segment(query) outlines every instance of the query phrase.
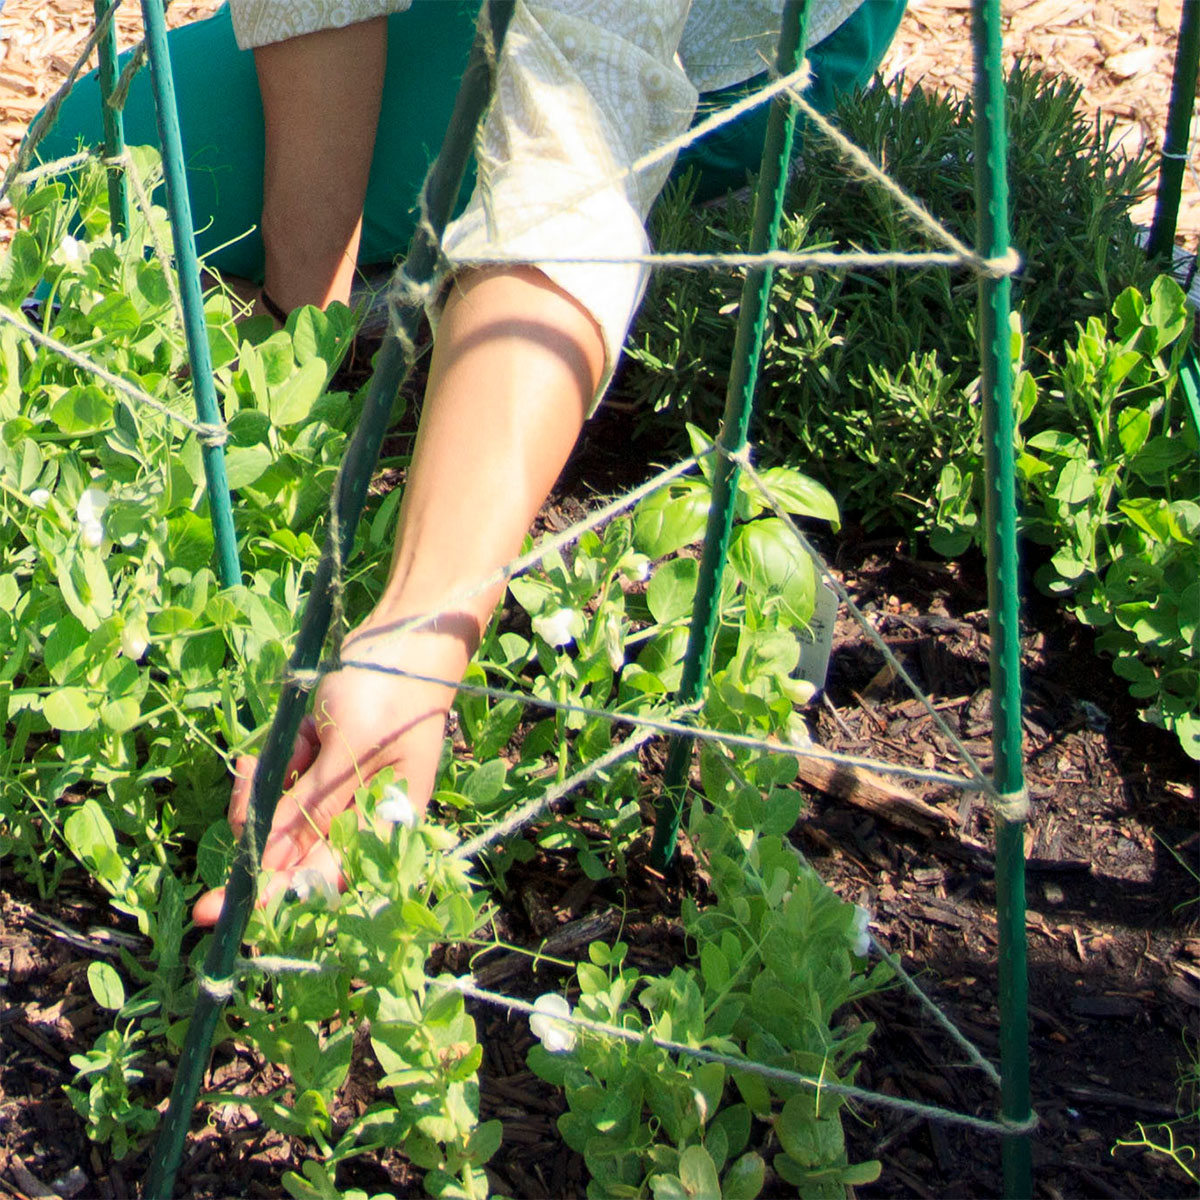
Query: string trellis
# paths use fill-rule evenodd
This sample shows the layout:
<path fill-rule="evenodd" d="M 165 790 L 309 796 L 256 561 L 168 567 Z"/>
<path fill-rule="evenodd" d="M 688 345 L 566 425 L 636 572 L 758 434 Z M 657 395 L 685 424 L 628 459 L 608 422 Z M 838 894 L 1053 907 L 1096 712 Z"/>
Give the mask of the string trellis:
<path fill-rule="evenodd" d="M 376 456 L 379 440 L 370 430 L 373 419 L 381 425 L 391 404 L 388 388 L 401 373 L 404 359 L 413 354 L 415 321 L 420 306 L 434 286 L 438 271 L 476 265 L 499 265 L 516 260 L 496 255 L 448 265 L 441 257 L 439 236 L 446 217 L 444 194 L 456 191 L 454 175 L 465 155 L 461 134 L 453 128 L 422 193 L 421 220 L 414 248 L 398 275 L 391 299 L 398 318 L 397 336 L 386 345 L 371 393 L 387 393 L 383 401 L 369 402 L 337 482 L 331 506 L 331 540 L 313 585 L 313 601 L 301 627 L 297 649 L 285 681 L 279 716 L 269 738 L 254 790 L 255 819 L 249 821 L 238 868 L 250 881 L 231 889 L 227 909 L 232 915 L 214 940 L 214 950 L 201 978 L 201 993 L 211 1001 L 211 1013 L 228 997 L 235 974 L 321 970 L 320 965 L 259 958 L 250 962 L 236 959 L 236 950 L 253 898 L 253 870 L 261 837 L 266 831 L 282 782 L 282 765 L 271 777 L 270 756 L 287 758 L 289 721 L 293 732 L 308 691 L 323 673 L 334 670 L 383 671 L 428 681 L 429 677 L 375 664 L 359 657 L 319 662 L 319 650 L 340 592 L 342 567 L 352 540 L 370 472 L 372 437 Z M 462 692 L 596 718 L 633 727 L 632 732 L 610 750 L 457 848 L 458 857 L 474 857 L 519 829 L 544 817 L 555 805 L 604 772 L 636 754 L 652 737 L 668 734 L 693 740 L 701 739 L 768 753 L 804 754 L 909 777 L 924 783 L 981 791 L 994 807 L 1002 833 L 1018 835 L 1029 806 L 1022 786 L 1013 784 L 1013 777 L 1001 778 L 1003 753 L 998 751 L 996 775 L 989 777 L 870 625 L 753 466 L 747 444 L 729 444 L 727 429 L 707 451 L 724 470 L 744 472 L 767 504 L 785 523 L 855 619 L 923 705 L 961 757 L 966 776 L 839 754 L 810 745 L 790 746 L 698 725 L 699 705 L 690 701 L 647 711 L 619 712 L 534 697 L 511 688 L 436 680 Z M 1007 245 L 1007 231 L 991 217 L 985 217 L 978 249 L 965 245 L 915 199 L 901 190 L 884 172 L 806 101 L 801 93 L 808 74 L 804 63 L 784 62 L 783 54 L 775 72 L 762 88 L 732 109 L 714 115 L 674 141 L 657 149 L 598 187 L 615 182 L 622 176 L 661 161 L 705 135 L 710 130 L 759 105 L 774 101 L 782 113 L 785 99 L 805 115 L 810 129 L 834 142 L 850 170 L 884 188 L 915 227 L 941 248 L 933 250 L 878 253 L 838 252 L 781 252 L 772 244 L 743 253 L 701 255 L 664 252 L 618 259 L 545 256 L 546 262 L 637 262 L 652 268 L 681 268 L 744 272 L 749 279 L 776 270 L 837 270 L 934 266 L 967 268 L 979 277 L 984 308 L 995 319 L 1007 302 L 1008 278 L 1017 267 L 1017 259 Z M 1011 1148 L 1014 1134 L 1028 1133 L 1037 1121 L 1028 1108 L 1028 1093 L 1005 1096 L 1003 1117 L 998 1122 L 817 1079 L 670 1041 L 655 1039 L 656 1044 L 671 1054 L 721 1062 L 733 1069 L 755 1072 L 778 1083 L 813 1089 L 822 1087 L 862 1102 L 893 1107 L 934 1120 L 967 1126 L 977 1131 L 1005 1135 Z M 401 622 L 381 636 L 395 637 L 438 620 L 467 597 L 527 572 L 586 532 L 597 528 L 643 498 L 697 467 L 700 459 L 693 457 L 659 473 L 647 483 L 604 506 L 558 536 L 544 539 L 538 546 L 421 617 Z M 193 431 L 208 449 L 219 455 L 226 433 L 218 420 L 189 420 L 36 328 L 27 319 L 0 312 L 0 319 L 17 325 L 33 339 L 85 369 L 133 403 L 145 406 Z M 976 73 L 981 82 L 979 113 L 982 139 L 1004 139 L 994 94 L 999 70 L 998 38 L 999 12 L 995 0 L 976 0 Z M 473 129 L 487 99 L 489 69 L 494 62 L 512 4 L 491 0 L 485 5 L 475 52 L 459 100 L 470 117 L 467 129 Z M 80 155 L 27 170 L 41 133 L 48 128 L 65 91 L 53 98 L 44 119 L 35 124 L 17 159 L 5 175 L 0 196 L 15 183 L 29 184 L 50 174 L 77 168 L 81 163 Z M 890 960 L 904 986 L 910 988 L 966 1055 L 998 1087 L 1003 1083 L 993 1064 L 962 1034 L 876 941 L 875 950 Z M 472 1000 L 517 1013 L 528 1013 L 532 1007 L 523 1001 L 479 988 L 471 979 L 449 980 L 443 978 L 429 983 L 456 988 Z M 617 1027 L 575 1016 L 561 1019 L 591 1036 L 642 1039 Z M 184 1091 L 182 1098 L 174 1097 L 167 1121 L 180 1145 L 190 1108 Z M 1003 380 L 1007 351 L 993 348 L 991 367 L 985 362 L 984 377 L 1000 371 L 1000 409 L 1004 408 Z M 104 22 L 109 21 L 120 0 L 109 7 L 70 78 L 74 79 L 102 35 Z M 169 1151 L 155 1160 L 158 1186 L 174 1177 Z M 120 81 L 113 103 L 118 110 L 140 53 Z M 182 1077 L 206 1051 L 207 1041 L 198 1055 L 195 1047 L 185 1048 Z M 790 0 L 785 11 L 785 23 L 802 21 L 803 5 Z M 111 171 L 129 167 L 128 155 L 109 154 L 104 161 Z M 185 287 L 182 297 L 172 292 L 172 304 L 186 316 L 192 303 Z M 209 1038 L 216 1018 L 207 1011 L 203 1021 L 198 1007 L 193 1029 L 208 1027 Z M 157 0 L 146 0 L 143 6 L 148 24 Z M 141 186 L 134 187 L 140 206 L 147 203 Z M 149 39 L 150 58 L 155 62 L 156 45 Z M 181 267 L 186 270 L 185 255 L 180 255 Z M 486 183 L 486 169 L 479 174 Z M 994 196 L 988 210 L 995 210 Z M 995 337 L 996 348 L 1004 339 Z"/>

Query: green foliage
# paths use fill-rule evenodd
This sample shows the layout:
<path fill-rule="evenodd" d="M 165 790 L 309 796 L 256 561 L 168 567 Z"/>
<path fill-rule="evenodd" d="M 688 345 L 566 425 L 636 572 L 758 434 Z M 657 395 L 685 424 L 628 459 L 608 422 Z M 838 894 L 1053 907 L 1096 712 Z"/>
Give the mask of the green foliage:
<path fill-rule="evenodd" d="M 328 837 L 348 884 L 340 898 L 314 886 L 307 897 L 279 896 L 254 915 L 246 938 L 258 954 L 249 964 L 273 978 L 269 1003 L 258 987 L 246 985 L 234 996 L 225 1020 L 291 1077 L 288 1086 L 266 1095 L 214 1094 L 207 1099 L 249 1104 L 268 1128 L 313 1142 L 322 1160 L 306 1164 L 303 1177 L 288 1172 L 283 1181 L 293 1197 L 336 1196 L 336 1165 L 355 1155 L 396 1146 L 423 1171 L 430 1195 L 476 1200 L 488 1194 L 482 1166 L 500 1144 L 499 1122 L 479 1123 L 476 1072 L 483 1055 L 459 990 L 426 976 L 426 962 L 435 946 L 472 941 L 491 916 L 486 896 L 473 885 L 468 864 L 449 856 L 458 841 L 449 831 L 429 824 L 413 830 L 375 815 L 379 797 L 393 779 L 385 770 L 356 796 L 364 828 L 353 811 L 338 816 Z M 355 1030 L 364 1018 L 369 1021 L 371 1051 L 384 1073 L 379 1082 L 380 1098 L 345 1129 L 335 1131 L 331 1111 L 350 1070 Z"/>
<path fill-rule="evenodd" d="M 1195 435 L 1174 395 L 1186 321 L 1181 292 L 1167 280 L 1156 281 L 1126 214 L 1146 182 L 1147 161 L 1110 151 L 1110 128 L 1087 123 L 1077 112 L 1078 87 L 1015 68 L 1008 82 L 1012 238 L 1024 261 L 1013 291 L 1019 325 L 1016 400 L 1026 439 L 1018 466 L 1025 534 L 1054 548 L 1040 579 L 1080 620 L 1104 630 L 1098 644 L 1153 721 L 1173 731 L 1189 754 L 1200 757 L 1200 671 L 1197 667 L 1198 577 Z M 756 437 L 764 457 L 796 463 L 826 482 L 846 509 L 868 526 L 899 525 L 950 557 L 984 541 L 983 466 L 978 394 L 974 280 L 942 270 L 898 270 L 815 276 L 777 275 L 771 293 L 771 327 L 762 356 Z M 715 423 L 732 348 L 737 280 L 695 275 L 657 276 L 637 330 L 624 386 L 648 405 L 682 410 L 702 423 Z M 913 91 L 904 99 L 900 82 L 847 100 L 838 114 L 842 129 L 957 235 L 971 243 L 974 219 L 971 102 Z M 786 249 L 921 249 L 908 216 L 876 185 L 856 177 L 818 135 L 809 136 L 779 243 Z M 685 187 L 659 205 L 657 240 L 665 246 L 712 251 L 745 244 L 750 218 L 745 202 L 697 214 Z M 1117 325 L 1110 336 L 1103 320 L 1111 310 Z"/>
<path fill-rule="evenodd" d="M 11 729 L 0 764 L 0 852 L 48 894 L 65 862 L 53 849 L 71 812 L 54 813 L 54 801 L 65 793 L 93 795 L 112 829 L 112 843 L 100 846 L 76 823 L 99 877 L 113 892 L 118 843 L 131 874 L 150 863 L 174 870 L 180 834 L 198 834 L 224 806 L 225 774 L 217 743 L 231 756 L 252 746 L 269 717 L 305 577 L 315 565 L 322 512 L 355 406 L 346 396 L 319 396 L 349 343 L 352 318 L 346 310 L 298 313 L 284 334 L 235 328 L 228 299 L 214 294 L 205 308 L 230 441 L 226 453 L 237 494 L 245 585 L 221 591 L 209 566 L 212 548 L 200 447 L 194 434 L 150 408 L 140 406 L 7 324 L 0 331 L 0 633 L 9 649 L 0 681 L 0 718 Z M 173 310 L 163 261 L 151 252 L 151 225 L 136 217 L 127 239 L 75 243 L 65 235 L 74 212 L 94 213 L 105 191 L 103 171 L 85 171 L 74 202 L 54 183 L 17 197 L 20 250 L 0 268 L 0 300 L 12 310 L 36 284 L 42 298 L 39 328 L 181 415 L 192 411 L 184 338 Z M 363 606 L 364 590 L 353 583 L 348 603 Z"/>
<path fill-rule="evenodd" d="M 1174 732 L 1186 753 L 1200 759 L 1200 506 L 1197 502 L 1198 433 L 1180 400 L 1179 373 L 1189 318 L 1184 293 L 1169 277 L 1161 276 L 1145 295 L 1130 287 L 1115 299 L 1111 324 L 1091 317 L 1040 382 L 1026 371 L 1016 376 L 1015 393 L 1022 439 L 1017 461 L 1024 534 L 1052 551 L 1036 578 L 1042 589 L 1059 596 L 1080 621 L 1102 631 L 1096 648 L 1113 656 L 1113 669 L 1146 708 L 1146 718 Z M 982 475 L 980 458 L 962 460 L 962 478 L 939 495 L 938 532 L 948 550 L 982 538 L 980 489 L 970 483 Z"/>
<path fill-rule="evenodd" d="M 93 1050 L 71 1056 L 70 1061 L 77 1071 L 76 1082 L 85 1085 L 87 1089 L 69 1086 L 65 1090 L 75 1110 L 86 1120 L 89 1137 L 94 1141 L 109 1143 L 114 1157 L 122 1160 L 138 1143 L 142 1135 L 157 1125 L 158 1114 L 135 1097 L 143 1073 L 133 1065 L 141 1055 L 136 1047 L 144 1035 L 130 1026 L 124 1030 L 111 1029 L 102 1034 Z M 97 1001 L 103 1004 L 112 997 L 97 990 Z"/>
<path fill-rule="evenodd" d="M 810 1092 L 755 1073 L 672 1053 L 649 1039 L 655 1038 L 737 1057 L 833 1083 L 853 1080 L 852 1060 L 865 1046 L 872 1028 L 852 1018 L 837 1024 L 837 1013 L 849 1002 L 886 982 L 885 966 L 864 975 L 855 907 L 839 900 L 781 837 L 797 818 L 796 793 L 773 788 L 765 800 L 721 751 L 705 750 L 705 793 L 713 812 L 696 803 L 688 831 L 711 877 L 716 902 L 704 908 L 685 900 L 684 926 L 697 951 L 693 963 L 664 977 L 646 977 L 626 962 L 628 946 L 593 944 L 576 973 L 580 994 L 577 1015 L 647 1036 L 633 1043 L 582 1028 L 531 1049 L 528 1063 L 541 1077 L 564 1088 L 569 1110 L 558 1120 L 565 1142 L 584 1156 L 590 1175 L 589 1196 L 653 1197 L 664 1200 L 698 1196 L 753 1200 L 763 1188 L 768 1157 L 776 1173 L 806 1196 L 843 1196 L 847 1185 L 876 1179 L 879 1164 L 848 1164 L 839 1115 L 842 1099 L 818 1088 Z"/>
<path fill-rule="evenodd" d="M 979 446 L 974 278 L 958 272 L 898 269 L 812 274 L 777 273 L 772 288 L 753 435 L 765 460 L 791 462 L 826 482 L 847 512 L 867 525 L 930 529 L 934 497 L 947 471 Z M 1147 157 L 1127 159 L 1108 149 L 1109 129 L 1090 126 L 1077 110 L 1079 88 L 1017 67 L 1008 80 L 1012 238 L 1024 261 L 1013 292 L 1034 356 L 1057 354 L 1078 321 L 1107 310 L 1125 285 L 1148 288 L 1152 275 L 1127 215 L 1148 177 Z M 731 359 L 740 280 L 724 273 L 658 273 L 631 339 L 630 360 L 620 385 L 646 408 L 679 410 L 704 427 L 716 428 Z M 973 244 L 975 213 L 971 100 L 935 96 L 916 86 L 905 98 L 899 81 L 890 89 L 876 88 L 844 100 L 837 117 L 841 129 L 962 240 Z M 780 248 L 883 251 L 935 249 L 882 189 L 856 176 L 819 134 L 809 133 L 784 217 Z M 704 252 L 745 248 L 751 223 L 749 203 L 736 199 L 717 209 L 695 210 L 686 185 L 663 198 L 655 211 L 655 243 L 665 248 Z"/>
<path fill-rule="evenodd" d="M 101 1034 L 93 1050 L 72 1060 L 80 1073 L 69 1095 L 94 1136 L 123 1157 L 158 1120 L 140 1099 L 136 1061 L 147 1041 L 178 1040 L 178 1024 L 195 1002 L 181 949 L 189 902 L 199 887 L 191 878 L 188 846 L 226 806 L 226 760 L 253 747 L 265 731 L 293 632 L 293 614 L 315 561 L 324 504 L 356 405 L 346 396 L 321 396 L 348 344 L 353 320 L 346 310 L 300 312 L 279 335 L 252 323 L 236 329 L 228 300 L 216 294 L 205 303 L 209 337 L 231 441 L 226 454 L 238 497 L 244 586 L 221 590 L 209 566 L 213 551 L 199 444 L 188 429 L 132 401 L 10 325 L 0 327 L 0 630 L 8 651 L 0 677 L 0 717 L 7 731 L 0 763 L 0 859 L 49 895 L 68 863 L 79 862 L 150 944 L 143 958 L 121 951 L 120 969 L 96 963 L 88 975 L 99 1004 L 115 1010 L 117 1027 Z M 13 197 L 22 222 L 13 253 L 0 261 L 0 301 L 14 317 L 30 291 L 39 293 L 36 327 L 183 416 L 193 412 L 183 335 L 174 311 L 164 261 L 153 250 L 167 236 L 162 212 L 134 218 L 126 240 L 107 236 L 105 172 L 96 166 L 83 172 L 73 201 L 56 182 Z M 348 589 L 348 606 L 362 608 L 373 582 L 355 579 Z M 77 213 L 94 237 L 86 243 L 66 235 Z M 136 151 L 138 169 L 153 182 L 154 156 Z"/>
<path fill-rule="evenodd" d="M 530 635 L 490 628 L 465 681 L 514 687 L 557 703 L 629 714 L 665 715 L 660 709 L 679 686 L 699 571 L 692 547 L 703 535 L 711 488 L 705 472 L 680 479 L 639 502 L 631 516 L 614 518 L 602 531 L 584 533 L 568 556 L 550 553 L 538 568 L 511 581 L 510 592 L 530 621 Z M 723 587 L 707 702 L 699 721 L 706 726 L 762 736 L 792 737 L 798 720 L 795 707 L 811 698 L 812 686 L 795 677 L 805 627 L 814 607 L 815 571 L 808 556 L 780 519 L 770 514 L 746 476 L 739 478 L 737 509 L 743 519 L 735 528 Z M 583 713 L 559 712 L 537 721 L 504 760 L 494 756 L 514 738 L 522 712 L 517 701 L 462 694 L 455 703 L 472 757 L 448 762 L 433 800 L 463 829 L 482 829 L 509 810 L 610 750 L 615 739 L 611 722 Z M 637 764 L 632 761 L 599 778 L 576 802 L 576 813 L 601 826 L 619 871 L 623 845 L 641 826 Z M 837 523 L 836 505 L 824 488 L 791 468 L 765 471 L 765 480 L 785 513 Z M 550 849 L 572 846 L 585 870 L 596 879 L 609 873 L 596 847 L 575 828 L 554 822 L 537 834 L 537 844 Z M 498 871 L 514 856 L 531 853 L 527 844 L 515 841 L 492 857 Z M 691 431 L 698 450 L 708 445 L 698 430 Z"/>
<path fill-rule="evenodd" d="M 1181 1066 L 1176 1110 L 1179 1115 L 1177 1119 L 1149 1126 L 1141 1122 L 1136 1123 L 1137 1134 L 1117 1141 L 1111 1152 L 1115 1156 L 1119 1149 L 1143 1149 L 1166 1158 L 1193 1185 L 1200 1184 L 1200 1173 L 1197 1169 L 1197 1161 L 1200 1156 L 1197 1133 L 1200 1128 L 1200 1043 L 1185 1036 L 1186 1057 Z"/>
<path fill-rule="evenodd" d="M 281 333 L 258 321 L 235 326 L 228 300 L 216 294 L 206 304 L 245 581 L 234 588 L 217 586 L 200 447 L 194 434 L 7 326 L 0 327 L 0 617 L 11 650 L 0 676 L 0 715 L 8 733 L 0 773 L 0 855 L 49 895 L 68 861 L 78 862 L 146 941 L 146 952 L 90 965 L 89 985 L 116 1024 L 73 1061 L 78 1073 L 68 1093 L 92 1136 L 119 1157 L 139 1148 L 158 1117 L 142 1095 L 139 1055 L 177 1052 L 193 1002 L 203 943 L 184 961 L 188 906 L 200 888 L 223 882 L 234 846 L 224 818 L 228 761 L 256 747 L 272 713 L 299 606 L 317 559 L 327 497 L 358 399 L 325 392 L 352 333 L 348 312 L 300 310 Z M 219 1029 L 287 1069 L 288 1084 L 267 1096 L 211 1095 L 251 1106 L 266 1126 L 307 1142 L 315 1156 L 282 1181 L 293 1197 L 339 1197 L 338 1165 L 355 1155 L 396 1146 L 421 1170 L 430 1195 L 468 1200 L 487 1195 L 484 1165 L 500 1144 L 501 1124 L 478 1121 L 479 1042 L 455 981 L 428 975 L 430 953 L 446 944 L 488 944 L 489 899 L 452 851 L 467 834 L 611 748 L 608 720 L 564 711 L 522 730 L 519 703 L 462 694 L 457 703 L 469 754 L 446 753 L 435 797 L 443 827 L 390 825 L 376 808 L 389 771 L 358 793 L 358 811 L 337 818 L 328 836 L 348 886 L 340 898 L 312 879 L 253 914 L 237 988 Z M 632 713 L 658 712 L 678 683 L 699 571 L 692 546 L 702 536 L 714 465 L 703 468 L 510 585 L 529 630 L 490 628 L 466 681 L 509 684 L 564 703 Z M 72 201 L 53 183 L 16 198 L 24 226 L 0 269 L 0 301 L 12 312 L 36 288 L 39 328 L 183 416 L 193 411 L 184 347 L 163 258 L 152 251 L 166 233 L 162 213 L 136 219 L 122 241 L 105 233 L 105 174 L 85 168 Z M 793 677 L 815 584 L 812 565 L 765 500 L 743 478 L 718 629 L 713 695 L 701 722 L 787 737 L 809 689 Z M 623 850 L 641 826 L 637 762 L 601 775 L 576 808 L 604 838 L 554 819 L 533 834 L 544 847 L 570 847 L 592 877 L 623 869 Z M 742 751 L 721 762 L 742 781 L 736 812 L 781 836 L 797 817 L 792 764 Z M 396 496 L 359 525 L 367 567 L 351 570 L 344 593 L 348 617 L 365 610 L 380 583 Z M 382 1076 L 375 1101 L 346 1128 L 332 1119 L 364 1023 Z M 784 512 L 837 524 L 837 506 L 825 488 L 788 467 L 764 473 Z M 717 1169 L 713 1133 L 659 1169 L 655 1190 L 707 1188 Z M 764 1159 L 749 1151 L 719 1163 L 725 1195 L 752 1195 L 763 1185 Z M 645 987 L 659 1007 L 703 989 L 682 973 Z M 535 845 L 515 838 L 489 861 L 494 872 Z M 662 1070 L 658 1083 L 682 1104 L 691 1085 Z M 728 1145 L 749 1117 L 721 1116 Z M 91 234 L 87 243 L 66 236 L 77 216 Z M 138 166 L 152 183 L 154 159 L 138 151 Z"/>

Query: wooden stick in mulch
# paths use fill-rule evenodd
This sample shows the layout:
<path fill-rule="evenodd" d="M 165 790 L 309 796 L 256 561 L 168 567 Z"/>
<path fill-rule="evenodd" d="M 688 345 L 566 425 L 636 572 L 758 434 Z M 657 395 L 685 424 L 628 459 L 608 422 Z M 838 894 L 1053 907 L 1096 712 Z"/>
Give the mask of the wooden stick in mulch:
<path fill-rule="evenodd" d="M 867 769 L 825 759 L 800 755 L 796 758 L 800 780 L 809 786 L 863 810 L 878 818 L 924 834 L 944 833 L 959 823 L 956 814 L 928 803 L 880 775 Z"/>

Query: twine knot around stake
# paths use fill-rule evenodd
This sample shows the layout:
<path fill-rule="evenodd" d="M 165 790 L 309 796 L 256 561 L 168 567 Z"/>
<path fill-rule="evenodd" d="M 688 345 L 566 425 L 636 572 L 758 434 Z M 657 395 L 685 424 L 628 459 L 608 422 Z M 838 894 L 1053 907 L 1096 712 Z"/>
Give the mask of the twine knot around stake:
<path fill-rule="evenodd" d="M 1020 269 L 1022 264 L 1019 254 L 1014 248 L 1010 248 L 1004 255 L 985 259 L 977 259 L 975 265 L 978 273 L 988 278 L 999 279 L 1015 275 Z"/>
<path fill-rule="evenodd" d="M 202 446 L 220 447 L 226 445 L 229 439 L 228 431 L 224 425 L 210 424 L 197 424 L 196 429 L 197 439 Z"/>
<path fill-rule="evenodd" d="M 994 812 L 1002 819 L 1011 823 L 1020 823 L 1028 820 L 1031 809 L 1028 787 L 1023 785 L 1019 790 L 1007 793 L 989 792 L 988 797 Z"/>
<path fill-rule="evenodd" d="M 218 1002 L 226 1002 L 233 997 L 235 988 L 235 980 L 233 975 L 220 980 L 207 975 L 201 974 L 198 978 L 198 986 L 200 990 Z"/>
<path fill-rule="evenodd" d="M 412 279 L 402 264 L 395 272 L 388 293 L 388 306 L 393 325 L 397 325 L 400 312 L 404 310 L 424 310 L 434 300 L 442 285 L 441 272 L 437 271 L 431 279 L 420 281 Z"/>
<path fill-rule="evenodd" d="M 1014 1135 L 1026 1135 L 1036 1130 L 1040 1124 L 1040 1119 L 1036 1111 L 1031 1110 L 1029 1116 L 1019 1121 L 1002 1116 L 999 1119 L 999 1123 L 1005 1127 Z"/>

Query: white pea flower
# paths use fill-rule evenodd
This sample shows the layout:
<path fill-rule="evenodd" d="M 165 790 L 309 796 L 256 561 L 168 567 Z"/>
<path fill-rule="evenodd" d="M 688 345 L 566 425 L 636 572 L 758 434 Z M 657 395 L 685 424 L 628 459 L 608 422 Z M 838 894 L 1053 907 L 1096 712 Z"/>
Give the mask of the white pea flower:
<path fill-rule="evenodd" d="M 64 235 L 59 245 L 59 250 L 63 259 L 67 262 L 79 262 L 81 258 L 81 251 L 79 242 L 73 237 L 69 235 Z"/>
<path fill-rule="evenodd" d="M 29 495 L 29 501 L 32 506 L 39 509 L 45 509 L 50 501 L 51 494 L 47 488 L 35 488 Z"/>
<path fill-rule="evenodd" d="M 85 489 L 78 502 L 76 510 L 77 517 L 81 524 L 99 521 L 110 502 L 109 494 L 102 488 L 94 485 Z"/>
<path fill-rule="evenodd" d="M 419 817 L 404 788 L 396 784 L 389 784 L 382 791 L 381 799 L 376 806 L 375 813 L 380 820 L 392 824 L 398 824 L 410 829 L 416 827 Z"/>
<path fill-rule="evenodd" d="M 561 647 L 570 644 L 583 630 L 583 619 L 581 614 L 575 610 L 567 608 L 558 608 L 533 619 L 532 624 L 533 631 L 552 647 Z"/>
<path fill-rule="evenodd" d="M 104 539 L 103 515 L 110 502 L 110 497 L 102 487 L 90 486 L 82 493 L 76 508 L 76 514 L 81 530 L 83 540 L 86 545 L 98 547 Z"/>
<path fill-rule="evenodd" d="M 125 624 L 120 638 L 121 650 L 123 655 L 133 661 L 138 661 L 142 658 L 149 646 L 149 639 L 148 630 L 144 621 L 139 619 Z"/>
<path fill-rule="evenodd" d="M 577 1038 L 575 1029 L 555 1018 L 571 1017 L 571 1008 L 566 999 L 555 993 L 547 993 L 537 998 L 534 1004 L 535 1013 L 531 1017 L 529 1022 L 531 1031 L 551 1053 L 568 1052 L 574 1048 Z"/>
<path fill-rule="evenodd" d="M 291 889 L 301 901 L 306 901 L 318 896 L 330 907 L 336 907 L 339 898 L 336 890 L 321 872 L 313 867 L 299 870 L 292 878 Z"/>
<path fill-rule="evenodd" d="M 852 951 L 856 956 L 865 958 L 869 955 L 871 940 L 869 930 L 870 913 L 862 906 L 856 905 L 852 928 L 854 936 L 852 943 Z"/>

